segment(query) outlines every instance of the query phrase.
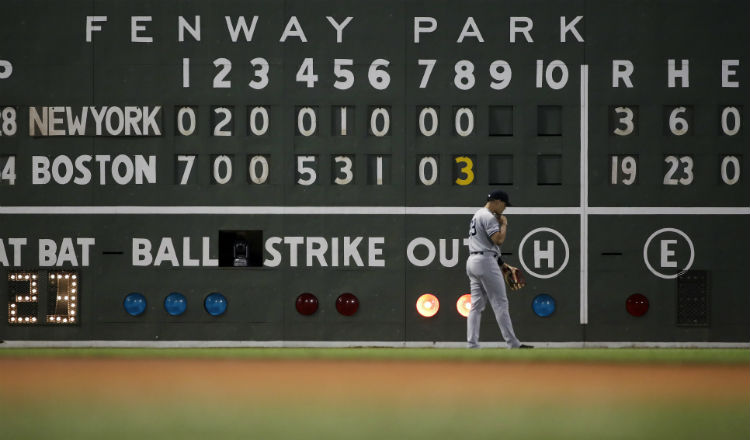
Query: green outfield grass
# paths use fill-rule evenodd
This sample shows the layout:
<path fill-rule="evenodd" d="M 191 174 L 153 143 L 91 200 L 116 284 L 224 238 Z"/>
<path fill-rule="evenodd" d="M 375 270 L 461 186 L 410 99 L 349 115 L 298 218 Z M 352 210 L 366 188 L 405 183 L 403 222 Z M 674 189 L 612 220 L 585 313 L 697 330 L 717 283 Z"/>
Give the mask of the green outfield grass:
<path fill-rule="evenodd" d="M 747 405 L 708 408 L 697 403 L 685 403 L 672 406 L 634 405 L 589 406 L 585 405 L 555 406 L 540 402 L 539 406 L 514 405 L 498 396 L 498 404 L 480 408 L 456 408 L 428 403 L 419 408 L 408 409 L 358 405 L 313 407 L 290 404 L 281 408 L 249 404 L 228 406 L 202 405 L 198 402 L 184 402 L 166 406 L 156 406 L 147 402 L 137 406 L 97 405 L 89 403 L 60 405 L 52 402 L 35 406 L 0 404 L 3 439 L 39 439 L 46 438 L 80 440 L 157 439 L 204 440 L 209 439 L 232 440 L 278 439 L 375 440 L 405 439 L 422 440 L 495 440 L 499 439 L 544 440 L 566 439 L 577 440 L 659 440 L 672 439 L 689 440 L 746 440 L 750 435 Z"/>
<path fill-rule="evenodd" d="M 484 349 L 478 350 L 422 348 L 0 348 L 0 358 L 7 357 L 151 358 L 184 358 L 241 359 L 272 359 L 307 360 L 311 359 L 338 360 L 451 361 L 463 361 L 568 362 L 699 364 L 750 364 L 750 349 L 716 349 L 638 348 L 598 349 L 594 348 L 574 349 L 540 349 L 526 350 Z"/>
<path fill-rule="evenodd" d="M 143 387 L 136 375 L 126 380 L 124 393 L 108 395 L 106 377 L 94 379 L 102 391 L 92 394 L 75 392 L 76 383 L 56 383 L 49 394 L 43 385 L 32 393 L 17 393 L 10 399 L 0 384 L 0 439 L 112 440 L 127 439 L 234 440 L 316 439 L 377 440 L 477 440 L 482 439 L 660 440 L 664 439 L 729 440 L 750 438 L 750 389 L 747 400 L 740 396 L 726 399 L 643 399 L 608 396 L 606 388 L 596 401 L 545 393 L 545 376 L 533 376 L 535 391 L 518 402 L 500 391 L 496 400 L 476 402 L 464 395 L 458 399 L 426 396 L 408 400 L 383 401 L 358 395 L 357 383 L 351 384 L 351 395 L 343 394 L 339 400 L 319 400 L 308 394 L 269 399 L 269 394 L 254 396 L 252 386 L 238 397 L 225 389 L 194 394 L 188 392 L 192 381 L 203 384 L 216 380 L 209 375 L 193 376 L 186 382 L 173 383 L 167 374 L 162 382 Z M 294 348 L 268 348 L 136 349 L 122 348 L 30 349 L 0 348 L 0 373 L 17 359 L 66 360 L 106 359 L 211 360 L 271 360 L 294 361 L 321 360 L 350 362 L 359 361 L 470 362 L 497 363 L 500 372 L 504 363 L 548 363 L 551 370 L 563 363 L 579 364 L 585 372 L 588 364 L 654 365 L 659 370 L 665 365 L 717 366 L 750 366 L 750 349 L 558 349 L 504 350 L 356 348 L 328 349 Z M 253 375 L 258 363 L 248 362 L 241 374 Z M 127 394 L 128 384 L 149 395 Z M 523 395 L 523 383 L 514 393 Z M 174 385 L 179 392 L 171 394 L 169 386 Z M 42 376 L 36 382 L 46 385 Z M 156 367 L 168 372 L 169 366 Z M 469 365 L 458 365 L 459 371 Z M 108 361 L 105 368 L 114 368 Z"/>

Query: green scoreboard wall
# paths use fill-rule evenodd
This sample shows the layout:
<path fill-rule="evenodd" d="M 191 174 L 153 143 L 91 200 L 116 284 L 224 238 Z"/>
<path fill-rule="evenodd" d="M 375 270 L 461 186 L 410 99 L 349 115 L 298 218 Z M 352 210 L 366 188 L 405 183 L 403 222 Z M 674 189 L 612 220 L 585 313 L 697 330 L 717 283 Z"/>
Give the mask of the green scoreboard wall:
<path fill-rule="evenodd" d="M 339 0 L 237 1 L 9 1 L 0 4 L 0 297 L 8 314 L 0 320 L 0 340 L 108 340 L 421 342 L 461 342 L 466 326 L 457 301 L 469 291 L 464 267 L 469 219 L 494 188 L 511 195 L 505 259 L 526 272 L 528 287 L 509 294 L 514 327 L 523 341 L 744 342 L 750 341 L 750 215 L 748 129 L 749 6 L 747 1 L 348 1 Z M 418 314 L 417 299 L 429 292 L 440 302 L 433 317 Z M 498 328 L 488 309 L 483 320 L 482 340 L 500 341 Z"/>

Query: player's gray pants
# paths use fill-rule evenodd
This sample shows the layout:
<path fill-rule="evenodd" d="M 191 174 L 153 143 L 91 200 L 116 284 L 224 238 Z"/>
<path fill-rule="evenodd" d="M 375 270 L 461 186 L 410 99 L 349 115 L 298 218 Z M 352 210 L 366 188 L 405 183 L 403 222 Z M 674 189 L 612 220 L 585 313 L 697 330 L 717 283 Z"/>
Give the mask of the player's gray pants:
<path fill-rule="evenodd" d="M 504 280 L 496 260 L 492 255 L 469 255 L 466 265 L 466 271 L 470 280 L 471 294 L 471 308 L 467 322 L 467 341 L 470 348 L 480 347 L 478 343 L 480 330 L 481 315 L 488 299 L 493 310 L 503 337 L 509 348 L 516 348 L 520 346 L 520 342 L 515 335 L 509 313 L 509 307 Z"/>

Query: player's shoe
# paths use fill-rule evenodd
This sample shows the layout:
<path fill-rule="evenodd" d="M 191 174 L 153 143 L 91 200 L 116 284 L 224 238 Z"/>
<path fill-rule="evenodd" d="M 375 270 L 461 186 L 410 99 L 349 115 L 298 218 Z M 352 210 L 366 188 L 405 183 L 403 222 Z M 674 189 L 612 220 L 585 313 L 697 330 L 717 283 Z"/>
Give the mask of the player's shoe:
<path fill-rule="evenodd" d="M 535 347 L 529 345 L 521 344 L 519 347 L 519 348 L 524 349 L 530 349 Z"/>

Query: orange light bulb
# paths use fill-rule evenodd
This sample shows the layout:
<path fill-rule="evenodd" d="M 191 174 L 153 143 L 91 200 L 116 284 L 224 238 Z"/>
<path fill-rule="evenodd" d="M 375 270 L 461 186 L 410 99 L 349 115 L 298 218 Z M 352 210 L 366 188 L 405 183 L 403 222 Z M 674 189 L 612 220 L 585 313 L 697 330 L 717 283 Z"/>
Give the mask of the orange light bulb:
<path fill-rule="evenodd" d="M 432 317 L 438 312 L 439 308 L 439 303 L 438 298 L 431 294 L 427 293 L 419 297 L 416 303 L 416 307 L 419 314 L 424 317 Z"/>
<path fill-rule="evenodd" d="M 471 294 L 465 294 L 460 296 L 456 304 L 457 309 L 458 313 L 464 317 L 468 317 L 469 313 L 471 310 Z"/>

